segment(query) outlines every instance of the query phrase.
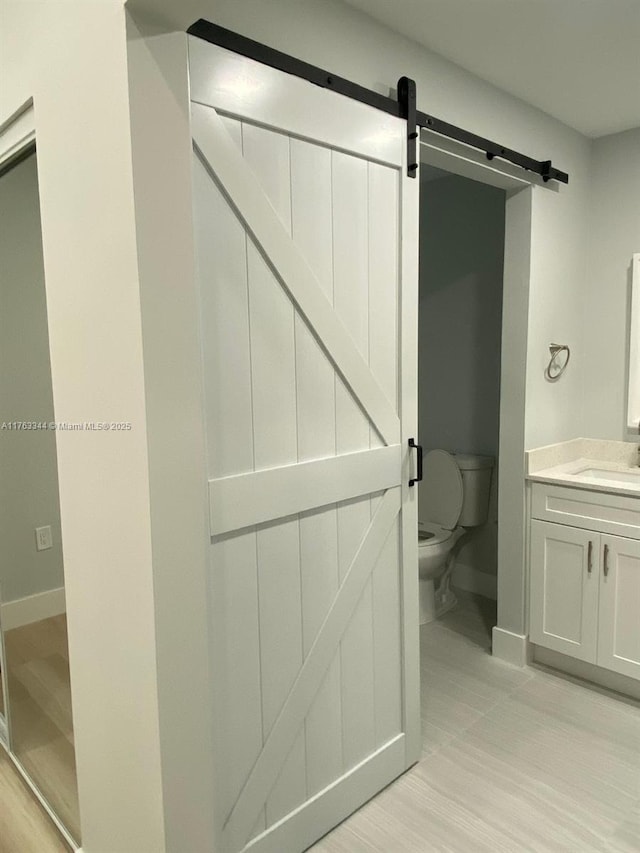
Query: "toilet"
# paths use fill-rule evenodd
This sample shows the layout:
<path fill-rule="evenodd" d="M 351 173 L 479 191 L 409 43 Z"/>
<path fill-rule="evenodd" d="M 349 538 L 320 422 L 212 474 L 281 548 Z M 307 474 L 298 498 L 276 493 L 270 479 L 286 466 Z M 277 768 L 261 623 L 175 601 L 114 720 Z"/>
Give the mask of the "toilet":
<path fill-rule="evenodd" d="M 492 471 L 494 464 L 494 457 L 452 453 L 438 449 L 425 454 L 423 466 L 423 479 L 419 496 L 419 518 L 418 533 L 420 624 L 431 622 L 452 608 L 456 601 L 449 582 L 458 549 L 454 550 L 455 546 L 470 535 L 473 529 L 485 523 L 487 519 Z"/>

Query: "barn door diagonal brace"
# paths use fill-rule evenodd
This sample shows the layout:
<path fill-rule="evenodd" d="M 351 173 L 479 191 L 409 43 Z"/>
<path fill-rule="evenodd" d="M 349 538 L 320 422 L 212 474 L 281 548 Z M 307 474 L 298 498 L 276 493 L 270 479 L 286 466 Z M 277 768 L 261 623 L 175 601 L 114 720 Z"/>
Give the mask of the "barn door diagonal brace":
<path fill-rule="evenodd" d="M 433 116 L 417 111 L 416 83 L 409 78 L 403 77 L 398 81 L 397 98 L 386 96 L 263 44 L 212 23 L 204 19 L 199 19 L 186 30 L 191 35 L 284 72 L 297 76 L 314 84 L 355 100 L 407 121 L 407 171 L 409 176 L 415 178 L 417 174 L 419 158 L 417 154 L 420 128 L 442 135 L 484 152 L 489 160 L 499 158 L 540 176 L 546 182 L 553 180 L 567 184 L 569 179 L 568 174 L 553 167 L 551 160 L 539 161 L 466 130 L 455 126 Z"/>

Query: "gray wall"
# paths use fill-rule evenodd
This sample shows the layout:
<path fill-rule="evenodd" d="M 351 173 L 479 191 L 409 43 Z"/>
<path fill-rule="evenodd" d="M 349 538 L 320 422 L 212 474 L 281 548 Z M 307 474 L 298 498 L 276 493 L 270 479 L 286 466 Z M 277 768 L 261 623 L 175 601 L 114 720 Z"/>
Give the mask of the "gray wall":
<path fill-rule="evenodd" d="M 500 384 L 505 205 L 505 191 L 457 176 L 440 177 L 429 181 L 430 172 L 424 168 L 421 186 L 419 347 L 419 437 L 426 450 L 436 447 L 497 457 L 499 443 Z M 497 476 L 494 471 L 489 523 L 475 534 L 472 541 L 460 554 L 459 563 L 489 574 L 497 574 Z"/>
<path fill-rule="evenodd" d="M 585 435 L 592 438 L 622 440 L 627 437 L 625 429 L 630 279 L 631 255 L 640 252 L 640 127 L 626 132 L 597 139 L 593 143 L 592 193 L 590 207 L 590 241 L 588 251 L 589 264 L 584 289 L 585 352 L 584 358 L 588 380 L 585 384 Z"/>
<path fill-rule="evenodd" d="M 0 422 L 23 421 L 49 422 L 54 420 L 39 205 L 36 157 L 31 156 L 0 178 Z M 0 429 L 0 594 L 6 602 L 63 586 L 63 575 L 55 432 L 47 430 L 19 431 Z M 37 552 L 34 528 L 51 524 L 54 544 L 52 549 Z"/>

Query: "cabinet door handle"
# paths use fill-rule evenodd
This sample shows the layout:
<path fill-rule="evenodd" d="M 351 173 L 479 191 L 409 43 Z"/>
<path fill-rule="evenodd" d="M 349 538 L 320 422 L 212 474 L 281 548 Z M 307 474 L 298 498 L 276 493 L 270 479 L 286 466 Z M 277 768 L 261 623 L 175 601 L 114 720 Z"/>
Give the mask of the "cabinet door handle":
<path fill-rule="evenodd" d="M 590 540 L 588 544 L 588 574 L 592 574 L 593 562 L 593 542 Z"/>
<path fill-rule="evenodd" d="M 609 553 L 609 547 L 606 543 L 604 546 L 604 551 L 603 566 L 604 576 L 607 577 L 609 572 L 609 559 L 608 561 Z"/>

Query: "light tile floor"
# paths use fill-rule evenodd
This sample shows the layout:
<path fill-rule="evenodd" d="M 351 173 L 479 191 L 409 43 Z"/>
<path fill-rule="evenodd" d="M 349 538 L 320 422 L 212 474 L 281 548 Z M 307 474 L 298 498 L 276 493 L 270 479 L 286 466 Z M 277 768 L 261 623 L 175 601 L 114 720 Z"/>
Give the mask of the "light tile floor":
<path fill-rule="evenodd" d="M 640 707 L 636 703 L 535 668 L 517 669 L 490 657 L 490 627 L 496 622 L 491 602 L 461 593 L 458 608 L 421 630 L 423 753 L 421 762 L 310 849 L 315 853 L 496 853 L 637 853 L 640 849 Z"/>
<path fill-rule="evenodd" d="M 638 853 L 640 849 L 640 708 L 636 704 L 535 669 L 518 670 L 489 657 L 490 629 L 495 620 L 491 602 L 461 594 L 459 608 L 422 630 L 422 664 L 423 760 L 311 849 L 315 853 L 570 853 Z M 52 853 L 66 848 L 0 753 L 0 853 Z"/>

